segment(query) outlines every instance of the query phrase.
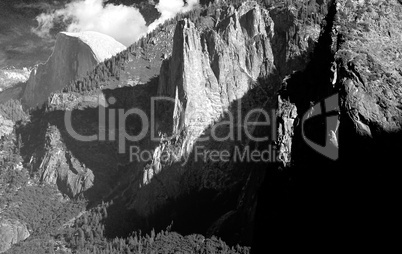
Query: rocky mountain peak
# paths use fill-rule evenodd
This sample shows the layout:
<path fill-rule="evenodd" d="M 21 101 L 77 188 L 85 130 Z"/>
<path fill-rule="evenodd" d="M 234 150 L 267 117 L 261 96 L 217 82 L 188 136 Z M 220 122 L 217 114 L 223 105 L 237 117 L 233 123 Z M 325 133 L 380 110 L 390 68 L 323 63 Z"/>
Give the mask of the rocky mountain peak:
<path fill-rule="evenodd" d="M 99 63 L 113 56 L 125 49 L 126 47 L 109 36 L 96 32 L 87 31 L 89 32 L 71 33 L 60 33 L 57 38 L 55 46 L 52 54 L 49 58 L 46 63 L 38 65 L 31 73 L 23 96 L 23 101 L 30 107 L 39 106 L 46 101 L 49 95 L 53 92 L 61 89 L 66 86 L 72 81 L 87 74 L 90 71 Z"/>
<path fill-rule="evenodd" d="M 185 19 L 179 22 L 176 28 L 172 56 L 163 63 L 159 81 L 158 94 L 175 99 L 175 105 L 173 114 L 174 132 L 178 133 L 185 128 L 190 133 L 189 141 L 199 136 L 206 127 L 218 119 L 234 100 L 240 99 L 245 93 L 249 91 L 253 83 L 257 81 L 258 77 L 267 73 L 273 68 L 273 55 L 266 28 L 273 25 L 266 10 L 262 10 L 260 6 L 254 2 L 246 2 L 237 9 L 230 7 L 226 9 L 213 27 L 199 29 L 190 19 Z"/>

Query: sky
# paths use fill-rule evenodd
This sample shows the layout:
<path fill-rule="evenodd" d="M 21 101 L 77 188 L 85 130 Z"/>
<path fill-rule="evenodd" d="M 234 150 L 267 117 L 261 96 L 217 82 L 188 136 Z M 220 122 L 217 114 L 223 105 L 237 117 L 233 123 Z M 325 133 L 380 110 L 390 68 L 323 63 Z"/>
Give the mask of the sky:
<path fill-rule="evenodd" d="M 45 62 L 52 52 L 57 34 L 61 31 L 75 32 L 88 31 L 95 31 L 107 34 L 126 46 L 131 44 L 161 23 L 181 12 L 189 11 L 197 5 L 198 0 L 157 0 L 39 0 L 0 0 L 0 69 L 12 66 L 16 68 L 31 67 L 40 62 Z"/>
<path fill-rule="evenodd" d="M 30 29 L 36 26 L 35 17 L 42 12 L 47 10 L 50 6 L 47 2 L 43 1 L 36 3 L 34 1 L 12 0 L 0 0 L 0 68 L 5 66 L 26 67 L 33 65 L 36 61 L 36 59 L 45 60 L 51 52 L 51 48 L 54 42 L 42 39 L 31 32 Z M 20 4 L 29 3 L 35 4 L 31 7 L 25 7 L 19 6 Z"/>

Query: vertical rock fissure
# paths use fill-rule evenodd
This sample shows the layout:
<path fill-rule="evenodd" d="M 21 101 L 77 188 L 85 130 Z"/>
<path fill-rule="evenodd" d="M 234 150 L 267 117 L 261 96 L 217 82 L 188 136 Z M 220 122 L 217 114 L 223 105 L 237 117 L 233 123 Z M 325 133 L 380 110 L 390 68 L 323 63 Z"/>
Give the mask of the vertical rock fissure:
<path fill-rule="evenodd" d="M 334 163 L 319 157 L 304 141 L 301 134 L 301 125 L 300 120 L 310 107 L 336 92 L 331 82 L 331 67 L 334 61 L 335 50 L 333 46 L 333 31 L 336 14 L 336 0 L 330 2 L 328 14 L 325 19 L 325 23 L 312 57 L 304 71 L 298 71 L 284 79 L 282 88 L 278 95 L 278 138 L 277 142 L 280 154 L 278 157 L 281 163 L 267 171 L 263 182 L 259 191 L 255 219 L 258 223 L 255 227 L 252 249 L 257 250 L 267 249 L 266 238 L 270 239 L 268 247 L 279 246 L 286 242 L 303 239 L 304 230 L 308 228 L 316 232 L 324 232 L 323 227 L 328 226 L 327 220 L 323 220 L 327 215 L 327 201 L 319 203 L 326 198 L 330 201 L 332 192 L 326 192 L 330 187 L 326 185 L 331 174 Z M 280 55 L 285 54 L 276 47 L 275 58 L 275 63 L 280 75 L 284 74 L 284 66 L 277 66 L 282 63 Z M 314 133 L 321 133 L 322 121 L 311 127 L 316 129 Z M 314 236 L 321 237 L 319 233 L 314 233 Z"/>

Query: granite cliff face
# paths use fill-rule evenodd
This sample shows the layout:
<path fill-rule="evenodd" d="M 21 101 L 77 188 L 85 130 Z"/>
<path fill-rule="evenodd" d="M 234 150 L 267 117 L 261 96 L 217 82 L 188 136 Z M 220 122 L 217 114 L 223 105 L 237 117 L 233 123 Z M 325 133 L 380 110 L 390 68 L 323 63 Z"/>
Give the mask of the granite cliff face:
<path fill-rule="evenodd" d="M 158 91 L 158 96 L 167 96 L 175 100 L 173 116 L 173 133 L 178 135 L 185 130 L 187 134 L 183 143 L 183 154 L 191 151 L 194 140 L 200 136 L 205 129 L 219 119 L 222 114 L 227 111 L 231 103 L 243 97 L 253 86 L 260 76 L 273 72 L 273 55 L 269 39 L 267 32 L 272 32 L 273 24 L 268 14 L 257 6 L 250 4 L 242 6 L 239 10 L 229 8 L 223 13 L 220 21 L 213 30 L 199 31 L 191 21 L 185 20 L 178 23 L 175 34 L 172 57 L 162 65 Z"/>
<path fill-rule="evenodd" d="M 340 35 L 338 39 L 338 49 L 335 55 L 339 79 L 336 84 L 344 95 L 342 105 L 345 109 L 347 117 L 352 121 L 359 135 L 374 138 L 377 133 L 383 132 L 394 133 L 400 131 L 402 127 L 402 111 L 401 107 L 402 89 L 400 85 L 402 78 L 402 49 L 401 33 L 402 29 L 401 20 L 401 4 L 396 1 L 391 1 L 380 3 L 372 0 L 366 3 L 345 1 L 339 1 L 337 5 L 338 15 L 336 23 Z M 350 26 L 354 18 L 357 22 L 355 26 Z"/>
<path fill-rule="evenodd" d="M 253 86 L 259 77 L 272 72 L 274 68 L 274 62 L 270 39 L 273 35 L 273 23 L 266 11 L 252 3 L 243 4 L 239 9 L 229 8 L 222 12 L 214 29 L 199 31 L 191 21 L 186 19 L 178 23 L 175 34 L 172 58 L 163 64 L 159 81 L 158 95 L 172 97 L 175 101 L 173 120 L 173 133 L 178 134 L 184 130 L 188 133 L 188 139 L 189 147 L 185 148 L 185 152 L 191 151 L 191 144 L 206 128 L 220 117 L 228 108 L 231 103 L 243 97 Z"/>
<path fill-rule="evenodd" d="M 41 176 L 41 181 L 50 184 L 57 185 L 60 192 L 67 195 L 71 198 L 73 198 L 87 190 L 93 186 L 94 179 L 94 175 L 92 171 L 80 162 L 65 148 L 59 131 L 56 126 L 49 126 L 46 135 L 45 153 L 39 168 Z"/>
<path fill-rule="evenodd" d="M 16 220 L 4 220 L 0 218 L 0 253 L 2 253 L 9 249 L 12 245 L 17 243 L 20 241 L 27 239 L 30 235 L 30 234 L 27 229 L 26 225 L 25 225 L 20 222 Z"/>
<path fill-rule="evenodd" d="M 23 101 L 28 107 L 40 106 L 46 101 L 49 95 L 53 92 L 60 90 L 68 85 L 72 81 L 87 74 L 90 71 L 99 63 L 111 57 L 121 51 L 125 49 L 125 46 L 110 37 L 106 35 L 95 32 L 82 32 L 80 33 L 61 33 L 58 35 L 53 53 L 45 64 L 41 64 L 32 71 L 28 80 L 26 88 L 23 95 Z"/>

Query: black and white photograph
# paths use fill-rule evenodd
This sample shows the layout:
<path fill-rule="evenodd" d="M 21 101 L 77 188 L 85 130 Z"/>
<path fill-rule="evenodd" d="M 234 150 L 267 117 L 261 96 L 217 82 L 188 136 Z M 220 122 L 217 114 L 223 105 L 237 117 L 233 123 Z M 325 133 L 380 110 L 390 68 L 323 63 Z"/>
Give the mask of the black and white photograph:
<path fill-rule="evenodd" d="M 324 253 L 372 250 L 380 246 L 383 252 L 399 243 L 400 197 L 399 157 L 402 153 L 402 0 L 0 0 L 0 253 L 9 254 L 249 254 L 314 252 Z"/>

